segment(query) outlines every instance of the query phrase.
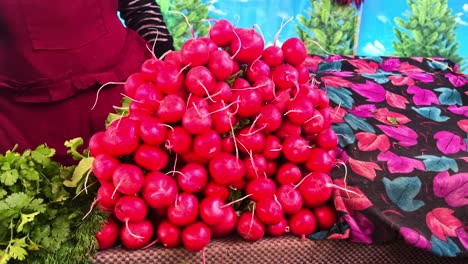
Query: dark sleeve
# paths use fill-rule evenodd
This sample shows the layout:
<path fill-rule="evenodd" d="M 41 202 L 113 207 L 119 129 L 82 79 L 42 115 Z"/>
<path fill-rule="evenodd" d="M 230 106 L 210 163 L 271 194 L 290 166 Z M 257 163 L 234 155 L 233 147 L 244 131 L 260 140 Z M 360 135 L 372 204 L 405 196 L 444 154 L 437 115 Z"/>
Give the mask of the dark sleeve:
<path fill-rule="evenodd" d="M 126 26 L 140 34 L 152 47 L 156 40 L 155 48 L 155 55 L 159 57 L 169 50 L 173 50 L 173 40 L 168 30 L 160 9 L 155 0 L 119 0 L 119 7 L 120 15 L 125 22 Z"/>

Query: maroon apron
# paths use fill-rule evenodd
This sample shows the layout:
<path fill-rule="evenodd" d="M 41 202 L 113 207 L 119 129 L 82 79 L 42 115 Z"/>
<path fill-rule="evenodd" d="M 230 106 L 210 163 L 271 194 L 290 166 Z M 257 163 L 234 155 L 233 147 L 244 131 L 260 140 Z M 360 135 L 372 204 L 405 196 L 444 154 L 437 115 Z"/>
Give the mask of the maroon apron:
<path fill-rule="evenodd" d="M 112 105 L 120 105 L 122 85 L 109 85 L 101 91 L 96 108 L 91 111 L 96 97 L 97 88 L 103 83 L 124 81 L 128 75 L 137 71 L 144 60 L 150 56 L 146 48 L 146 43 L 137 33 L 124 27 L 117 15 L 118 0 L 78 0 L 74 1 L 52 0 L 0 0 L 0 154 L 18 144 L 19 151 L 44 143 L 57 150 L 57 160 L 69 163 L 63 142 L 75 137 L 83 137 L 86 142 L 94 132 L 103 131 L 105 119 L 108 113 L 113 111 Z"/>

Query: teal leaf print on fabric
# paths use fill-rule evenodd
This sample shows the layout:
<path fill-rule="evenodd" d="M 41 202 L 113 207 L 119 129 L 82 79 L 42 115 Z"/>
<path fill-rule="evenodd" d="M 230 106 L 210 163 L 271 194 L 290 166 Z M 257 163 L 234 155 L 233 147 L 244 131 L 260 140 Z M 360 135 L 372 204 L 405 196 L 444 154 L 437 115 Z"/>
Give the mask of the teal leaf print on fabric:
<path fill-rule="evenodd" d="M 456 89 L 452 89 L 443 87 L 438 88 L 434 89 L 436 91 L 441 92 L 441 93 L 438 98 L 441 105 L 458 105 L 463 106 L 463 104 L 462 99 L 460 94 Z"/>
<path fill-rule="evenodd" d="M 436 255 L 441 256 L 455 257 L 459 252 L 461 252 L 459 247 L 454 243 L 452 239 L 448 238 L 446 243 L 433 235 L 431 237 L 431 245 L 432 247 L 431 252 Z"/>
<path fill-rule="evenodd" d="M 373 74 L 362 74 L 363 77 L 374 80 L 376 83 L 383 84 L 388 82 L 389 80 L 386 74 L 381 72 Z"/>
<path fill-rule="evenodd" d="M 349 109 L 353 108 L 354 100 L 352 97 L 352 92 L 347 89 L 339 88 L 334 88 L 329 86 L 327 92 L 328 95 L 330 100 L 338 105 L 341 105 L 341 107 Z"/>
<path fill-rule="evenodd" d="M 454 172 L 458 172 L 459 168 L 457 162 L 453 159 L 442 156 L 440 157 L 432 155 L 419 155 L 421 156 L 417 156 L 414 158 L 422 159 L 424 164 L 427 171 L 439 172 L 446 171 L 450 169 Z"/>
<path fill-rule="evenodd" d="M 384 177 L 383 181 L 387 195 L 393 203 L 394 203 L 402 210 L 406 212 L 412 212 L 417 210 L 425 204 L 423 201 L 414 199 L 417 196 L 421 189 L 421 180 L 417 177 L 400 177 L 393 180 Z"/>
<path fill-rule="evenodd" d="M 324 61 L 319 64 L 317 72 L 335 71 L 341 71 L 342 66 L 342 62 L 341 61 L 337 61 L 329 62 Z"/>
<path fill-rule="evenodd" d="M 343 119 L 355 130 L 360 130 L 368 132 L 375 133 L 375 131 L 374 127 L 367 122 L 366 119 L 357 117 L 354 115 L 349 113 L 345 115 Z"/>
<path fill-rule="evenodd" d="M 444 61 L 441 62 L 437 61 L 429 61 L 429 60 L 425 63 L 429 64 L 427 65 L 432 68 L 432 69 L 444 71 L 445 70 L 448 68 L 448 63 Z"/>
<path fill-rule="evenodd" d="M 433 121 L 438 122 L 444 122 L 450 119 L 448 116 L 445 116 L 441 115 L 441 109 L 436 107 L 419 107 L 421 108 L 412 107 L 412 109 L 420 115 Z"/>
<path fill-rule="evenodd" d="M 348 124 L 344 123 L 338 123 L 340 124 L 332 125 L 332 129 L 337 135 L 339 139 L 339 145 L 342 147 L 352 144 L 356 141 L 356 138 L 352 130 Z"/>

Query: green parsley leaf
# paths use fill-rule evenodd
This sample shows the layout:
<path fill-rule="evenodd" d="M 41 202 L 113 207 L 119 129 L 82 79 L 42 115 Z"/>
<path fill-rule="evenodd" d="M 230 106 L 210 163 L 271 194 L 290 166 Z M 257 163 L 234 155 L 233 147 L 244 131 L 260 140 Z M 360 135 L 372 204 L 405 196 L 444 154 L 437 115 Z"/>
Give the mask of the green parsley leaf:
<path fill-rule="evenodd" d="M 34 161 L 38 163 L 43 165 L 43 167 L 46 167 L 50 165 L 51 161 L 51 156 L 52 158 L 55 154 L 55 149 L 48 148 L 45 144 L 38 146 L 35 150 L 31 152 L 31 156 Z"/>
<path fill-rule="evenodd" d="M 68 187 L 77 187 L 78 185 L 84 178 L 91 169 L 94 159 L 93 157 L 87 157 L 89 158 L 84 158 L 80 160 L 74 171 L 71 179 L 64 181 L 64 185 Z"/>
<path fill-rule="evenodd" d="M 63 144 L 68 148 L 67 153 L 72 155 L 73 159 L 78 160 L 79 160 L 85 157 L 78 151 L 78 148 L 82 146 L 84 143 L 83 138 L 79 137 L 67 141 Z"/>
<path fill-rule="evenodd" d="M 20 223 L 17 228 L 17 232 L 22 232 L 23 230 L 24 225 L 30 222 L 34 221 L 35 217 L 41 212 L 33 212 L 35 213 L 25 214 L 21 214 L 21 218 Z"/>
<path fill-rule="evenodd" d="M 10 169 L 12 170 L 8 170 L 1 173 L 0 178 L 0 182 L 7 186 L 12 186 L 15 184 L 19 177 L 19 174 L 17 170 L 15 169 Z"/>

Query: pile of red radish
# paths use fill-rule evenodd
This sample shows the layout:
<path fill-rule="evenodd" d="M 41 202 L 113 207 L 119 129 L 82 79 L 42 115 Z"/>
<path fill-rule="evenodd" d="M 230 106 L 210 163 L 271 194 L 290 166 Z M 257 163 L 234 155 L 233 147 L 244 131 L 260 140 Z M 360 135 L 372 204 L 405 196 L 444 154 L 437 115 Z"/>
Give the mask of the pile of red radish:
<path fill-rule="evenodd" d="M 290 38 L 279 47 L 274 44 L 264 49 L 264 39 L 254 29 L 236 28 L 226 20 L 217 20 L 211 28 L 207 37 L 194 37 L 186 41 L 179 51 L 170 51 L 163 59 L 153 58 L 143 64 L 140 72 L 135 73 L 126 80 L 124 88 L 125 94 L 131 101 L 128 114 L 112 122 L 106 130 L 95 134 L 90 141 L 89 150 L 94 158 L 92 172 L 100 183 L 96 200 L 99 207 L 113 214 L 97 237 L 100 249 L 112 247 L 119 238 L 124 247 L 130 249 L 146 248 L 158 242 L 167 247 L 183 246 L 192 251 L 203 250 L 212 239 L 229 236 L 235 233 L 247 241 L 256 241 L 267 235 L 280 236 L 287 232 L 300 237 L 308 236 L 318 230 L 328 230 L 337 222 L 335 210 L 330 200 L 332 189 L 336 187 L 328 174 L 336 162 L 337 135 L 331 129 L 331 113 L 327 94 L 312 83 L 308 69 L 304 63 L 308 55 L 304 44 L 299 38 Z"/>

